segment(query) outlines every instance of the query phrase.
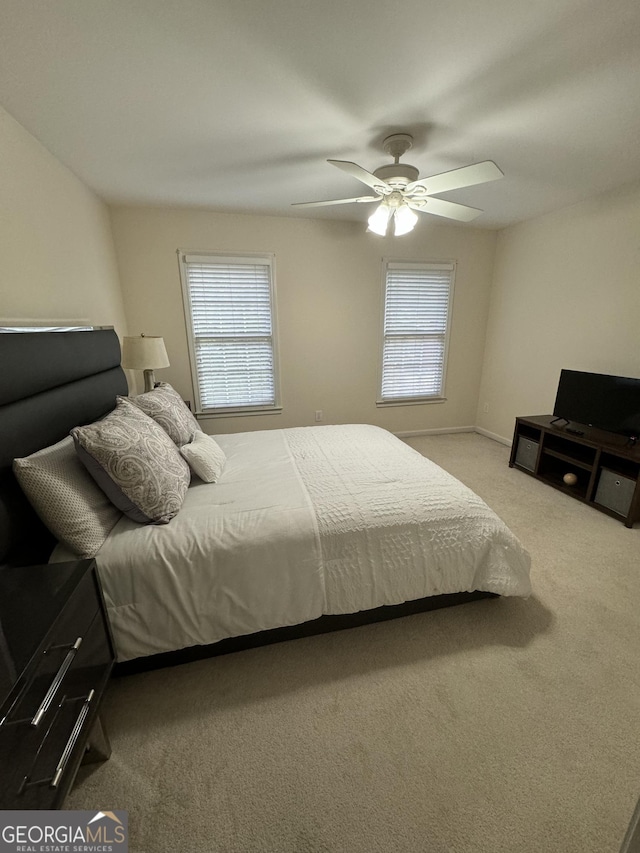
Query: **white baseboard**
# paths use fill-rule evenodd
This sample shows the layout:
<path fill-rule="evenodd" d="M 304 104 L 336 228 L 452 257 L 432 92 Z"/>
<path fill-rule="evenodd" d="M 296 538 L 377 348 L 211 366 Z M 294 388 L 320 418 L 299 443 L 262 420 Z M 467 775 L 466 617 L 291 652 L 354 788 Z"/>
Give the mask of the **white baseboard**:
<path fill-rule="evenodd" d="M 468 433 L 476 431 L 475 426 L 465 426 L 461 427 L 440 428 L 421 430 L 397 432 L 393 434 L 400 438 L 415 437 L 427 435 L 431 435 L 457 433 Z"/>
<path fill-rule="evenodd" d="M 511 446 L 512 440 L 491 432 L 480 427 L 474 426 L 464 426 L 458 427 L 441 428 L 399 432 L 393 433 L 400 438 L 405 438 L 432 435 L 463 433 L 477 433 L 504 445 Z"/>
<path fill-rule="evenodd" d="M 500 443 L 510 447 L 512 444 L 512 440 L 491 432 L 483 428 L 479 427 L 475 427 L 474 430 L 475 432 Z"/>

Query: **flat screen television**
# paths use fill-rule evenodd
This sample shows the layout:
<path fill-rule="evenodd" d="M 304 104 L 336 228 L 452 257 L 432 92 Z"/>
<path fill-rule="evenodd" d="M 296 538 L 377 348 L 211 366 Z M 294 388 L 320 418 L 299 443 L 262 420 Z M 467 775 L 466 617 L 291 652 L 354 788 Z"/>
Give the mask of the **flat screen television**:
<path fill-rule="evenodd" d="M 554 417 L 594 427 L 627 436 L 640 436 L 640 379 L 562 369 L 553 412 Z"/>

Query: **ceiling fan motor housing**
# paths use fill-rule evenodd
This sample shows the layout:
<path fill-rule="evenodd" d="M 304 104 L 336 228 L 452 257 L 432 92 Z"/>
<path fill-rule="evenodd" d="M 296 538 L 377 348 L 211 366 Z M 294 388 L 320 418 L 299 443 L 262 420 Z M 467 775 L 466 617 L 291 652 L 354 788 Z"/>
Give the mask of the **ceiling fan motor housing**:
<path fill-rule="evenodd" d="M 415 167 L 408 164 L 395 163 L 383 166 L 375 170 L 373 174 L 390 185 L 395 185 L 404 186 L 417 180 L 419 176 L 419 170 Z"/>

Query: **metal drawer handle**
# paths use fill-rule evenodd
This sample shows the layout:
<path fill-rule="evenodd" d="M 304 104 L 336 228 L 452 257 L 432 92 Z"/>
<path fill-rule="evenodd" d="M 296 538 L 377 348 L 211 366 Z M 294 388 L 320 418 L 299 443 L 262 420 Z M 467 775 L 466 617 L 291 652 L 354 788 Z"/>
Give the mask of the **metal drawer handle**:
<path fill-rule="evenodd" d="M 59 760 L 50 787 L 57 788 L 63 776 L 68 762 L 77 742 L 90 709 L 90 704 L 96 690 L 92 689 L 84 702 L 70 736 Z"/>
<path fill-rule="evenodd" d="M 65 658 L 51 684 L 42 702 L 31 721 L 31 726 L 38 727 L 38 726 L 49 709 L 62 682 L 66 674 L 74 659 L 76 654 L 82 643 L 82 637 L 78 637 Z"/>

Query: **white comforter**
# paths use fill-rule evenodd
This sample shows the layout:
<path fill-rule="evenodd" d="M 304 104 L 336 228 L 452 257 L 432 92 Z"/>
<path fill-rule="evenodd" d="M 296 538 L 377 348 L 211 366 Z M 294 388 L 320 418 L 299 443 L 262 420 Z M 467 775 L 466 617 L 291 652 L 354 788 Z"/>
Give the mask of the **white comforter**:
<path fill-rule="evenodd" d="M 179 514 L 166 526 L 141 526 L 123 517 L 98 553 L 97 560 L 120 661 L 310 620 L 325 614 L 348 613 L 437 594 L 481 590 L 507 595 L 529 595 L 529 557 L 511 532 L 475 493 L 386 431 L 373 426 L 353 425 L 300 428 L 215 436 L 228 458 L 219 483 L 209 485 L 194 480 Z"/>

